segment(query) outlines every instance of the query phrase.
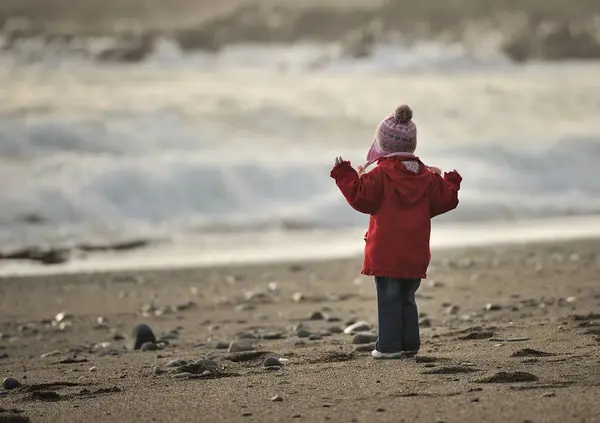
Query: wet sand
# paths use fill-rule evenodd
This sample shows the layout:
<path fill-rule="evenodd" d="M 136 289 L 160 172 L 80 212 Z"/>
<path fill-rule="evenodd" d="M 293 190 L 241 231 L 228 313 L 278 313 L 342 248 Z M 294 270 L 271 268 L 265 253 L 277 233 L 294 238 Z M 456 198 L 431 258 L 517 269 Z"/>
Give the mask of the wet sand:
<path fill-rule="evenodd" d="M 597 422 L 600 414 L 600 240 L 435 251 L 429 280 L 423 281 L 418 298 L 423 319 L 423 348 L 417 358 L 376 363 L 366 351 L 354 351 L 353 335 L 336 333 L 354 318 L 376 326 L 375 297 L 371 279 L 359 277 L 360 259 L 330 261 L 317 263 L 217 267 L 224 268 L 6 278 L 0 281 L 0 368 L 2 377 L 15 377 L 23 386 L 0 394 L 1 421 L 14 421 L 15 415 L 28 416 L 32 422 L 82 422 L 145 421 L 308 422 Z M 158 339 L 158 344 L 145 344 L 151 351 L 130 350 L 131 339 L 128 337 L 135 323 L 148 323 Z M 284 358 L 276 368 L 264 368 L 265 357 Z M 230 343 L 252 350 L 246 353 L 231 353 L 225 349 Z M 13 420 L 1 420 L 13 409 Z M 188 367 L 169 361 L 186 360 Z"/>

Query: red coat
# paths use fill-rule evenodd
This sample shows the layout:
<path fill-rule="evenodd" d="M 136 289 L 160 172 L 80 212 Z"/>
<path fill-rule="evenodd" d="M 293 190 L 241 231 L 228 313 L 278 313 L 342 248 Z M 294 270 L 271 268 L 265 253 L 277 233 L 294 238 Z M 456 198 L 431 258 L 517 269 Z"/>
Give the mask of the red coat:
<path fill-rule="evenodd" d="M 462 178 L 456 171 L 445 173 L 443 178 L 422 164 L 418 158 L 398 157 L 381 158 L 376 168 L 360 177 L 347 160 L 335 166 L 331 172 L 331 176 L 350 205 L 359 212 L 371 215 L 368 230 L 365 236 L 366 246 L 362 274 L 374 276 L 413 279 L 425 278 L 431 256 L 430 247 L 431 218 L 456 208 L 458 204 L 458 193 Z M 414 159 L 420 163 L 420 171 L 416 174 L 408 170 L 401 162 Z"/>

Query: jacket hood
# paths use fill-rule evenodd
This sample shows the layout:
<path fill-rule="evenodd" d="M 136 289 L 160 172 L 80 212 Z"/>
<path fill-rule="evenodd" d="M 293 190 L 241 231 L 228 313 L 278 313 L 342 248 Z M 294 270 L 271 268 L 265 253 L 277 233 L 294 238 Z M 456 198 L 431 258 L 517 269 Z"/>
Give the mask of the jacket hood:
<path fill-rule="evenodd" d="M 378 161 L 378 165 L 384 173 L 384 177 L 391 182 L 398 197 L 404 204 L 411 205 L 417 203 L 427 194 L 432 181 L 431 176 L 432 172 L 416 156 L 408 157 L 399 157 L 391 157 L 383 158 Z M 411 162 L 415 164 L 405 164 L 404 162 Z M 416 174 L 413 170 L 417 170 Z"/>

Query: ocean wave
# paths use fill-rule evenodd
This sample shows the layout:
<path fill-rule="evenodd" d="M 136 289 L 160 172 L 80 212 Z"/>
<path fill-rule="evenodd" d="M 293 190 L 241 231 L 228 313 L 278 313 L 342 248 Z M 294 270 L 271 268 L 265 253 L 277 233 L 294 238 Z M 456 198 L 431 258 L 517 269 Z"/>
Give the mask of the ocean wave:
<path fill-rule="evenodd" d="M 106 133 L 106 126 L 88 123 L 55 123 L 38 127 L 25 125 L 20 134 L 6 124 L 0 132 L 1 179 L 8 182 L 0 193 L 0 238 L 6 242 L 41 237 L 45 239 L 85 234 L 96 237 L 127 233 L 160 236 L 179 233 L 198 234 L 252 231 L 305 230 L 320 228 L 355 228 L 365 225 L 367 217 L 354 212 L 345 202 L 329 176 L 332 153 L 307 147 L 288 155 L 258 144 L 235 156 L 210 147 L 200 134 L 191 135 L 183 126 L 171 125 L 162 140 L 146 141 L 145 136 L 153 128 L 140 129 L 149 122 L 148 118 L 139 118 L 135 127 L 128 130 L 127 137 Z M 600 152 L 600 137 L 555 139 L 537 147 L 524 148 L 517 145 L 481 143 L 427 150 L 426 161 L 448 169 L 457 168 L 464 177 L 460 208 L 441 219 L 449 221 L 475 221 L 508 220 L 535 217 L 600 213 L 600 180 L 593 171 Z M 36 151 L 35 155 L 10 156 L 18 146 Z M 362 158 L 363 151 L 346 150 L 350 159 L 358 164 Z M 180 146 L 169 145 L 169 140 L 179 140 Z"/>

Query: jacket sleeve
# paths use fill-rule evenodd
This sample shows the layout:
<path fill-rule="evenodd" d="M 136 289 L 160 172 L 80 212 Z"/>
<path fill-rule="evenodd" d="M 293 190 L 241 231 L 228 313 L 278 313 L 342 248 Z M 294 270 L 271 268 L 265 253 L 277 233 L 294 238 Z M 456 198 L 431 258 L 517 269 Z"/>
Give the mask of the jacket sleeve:
<path fill-rule="evenodd" d="M 458 172 L 452 171 L 444 174 L 444 177 L 436 173 L 432 173 L 433 182 L 430 194 L 430 212 L 431 218 L 443 214 L 456 208 L 459 204 L 458 193 L 462 180 L 462 178 Z"/>
<path fill-rule="evenodd" d="M 380 206 L 383 198 L 382 191 L 382 184 L 383 180 L 381 171 L 378 167 L 361 176 L 354 170 L 349 162 L 345 161 L 340 164 L 335 166 L 329 175 L 336 180 L 336 184 L 350 205 L 356 210 L 365 214 L 372 214 L 376 213 Z"/>

